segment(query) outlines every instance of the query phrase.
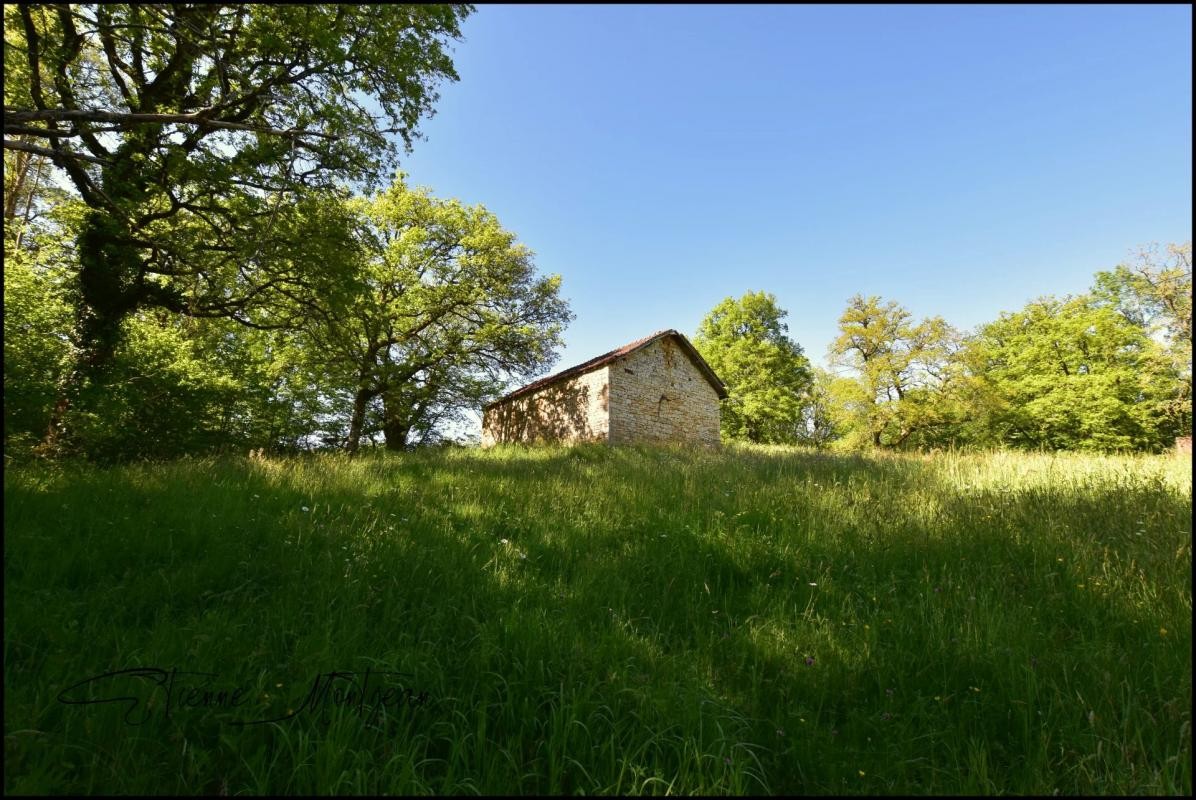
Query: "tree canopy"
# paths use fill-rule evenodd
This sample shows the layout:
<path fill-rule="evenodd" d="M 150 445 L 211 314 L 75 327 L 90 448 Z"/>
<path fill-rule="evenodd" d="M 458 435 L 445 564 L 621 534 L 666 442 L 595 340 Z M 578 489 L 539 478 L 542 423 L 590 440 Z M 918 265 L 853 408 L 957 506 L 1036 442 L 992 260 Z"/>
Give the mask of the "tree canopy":
<path fill-rule="evenodd" d="M 840 334 L 830 346 L 833 363 L 852 369 L 859 379 L 854 403 L 858 429 L 865 432 L 873 445 L 901 446 L 917 434 L 951 424 L 948 407 L 943 401 L 954 379 L 953 356 L 960 346 L 960 334 L 940 317 L 931 317 L 915 323 L 910 312 L 896 302 L 882 302 L 881 298 L 856 295 L 850 299 L 839 321 Z"/>
<path fill-rule="evenodd" d="M 1192 428 L 1192 284 L 1191 241 L 1180 244 L 1168 244 L 1161 254 L 1157 244 L 1139 249 L 1128 263 L 1118 265 L 1114 270 L 1098 272 L 1093 290 L 1097 302 L 1109 304 L 1132 324 L 1142 327 L 1151 338 L 1161 344 L 1170 359 L 1173 372 L 1172 388 L 1164 404 L 1165 413 L 1179 432 L 1190 435 Z"/>
<path fill-rule="evenodd" d="M 56 423 L 86 381 L 102 381 L 121 338 L 123 319 L 140 308 L 156 308 L 196 317 L 229 317 L 245 324 L 260 324 L 255 314 L 289 292 L 318 290 L 323 273 L 310 260 L 293 257 L 306 238 L 294 211 L 316 192 L 376 181 L 397 155 L 394 136 L 410 147 L 421 118 L 432 113 L 439 81 L 457 79 L 446 47 L 471 9 L 469 5 L 258 5 L 18 4 L 5 7 L 5 149 L 44 156 L 65 175 L 88 210 L 75 232 L 79 277 L 72 334 L 73 368 L 66 378 Z"/>
<path fill-rule="evenodd" d="M 722 301 L 704 320 L 694 340 L 732 394 L 723 404 L 723 438 L 768 442 L 797 442 L 817 447 L 915 449 L 951 447 L 1000 447 L 1110 451 L 1158 451 L 1171 447 L 1176 436 L 1192 433 L 1191 244 L 1143 247 L 1128 262 L 1095 274 L 1091 290 L 1062 298 L 1042 297 L 965 333 L 936 315 L 918 321 L 900 302 L 859 294 L 848 299 L 828 354 L 831 370 L 810 370 L 798 345 L 787 338 L 776 298 L 761 291 Z"/>
<path fill-rule="evenodd" d="M 317 313 L 311 314 L 301 334 L 312 357 L 318 361 L 326 390 L 341 388 L 353 399 L 346 445 L 356 451 L 372 402 L 382 400 L 382 427 L 389 449 L 403 449 L 413 435 L 425 437 L 433 422 L 442 422 L 495 396 L 511 377 L 524 378 L 552 364 L 564 324 L 572 317 L 559 295 L 560 277 L 537 275 L 530 251 L 485 208 L 433 197 L 427 189 L 409 189 L 401 173 L 387 190 L 347 204 L 355 215 L 356 247 L 354 291 L 340 304 L 323 299 Z"/>
<path fill-rule="evenodd" d="M 996 440 L 1016 446 L 1055 449 L 1155 449 L 1164 444 L 1165 414 L 1160 414 L 1170 381 L 1169 366 L 1159 346 L 1148 337 L 1145 330 L 1106 306 L 1098 305 L 1089 294 L 1065 299 L 1043 298 L 1031 302 L 1020 312 L 1002 314 L 998 320 L 982 326 L 970 344 L 969 368 L 989 389 L 990 404 L 976 411 L 984 414 Z"/>
<path fill-rule="evenodd" d="M 813 383 L 810 365 L 800 346 L 787 336 L 786 312 L 777 305 L 775 295 L 763 292 L 748 292 L 738 299 L 727 297 L 702 320 L 693 344 L 727 386 L 728 398 L 723 401 L 721 426 L 725 437 L 760 442 L 792 442 L 797 440 L 807 393 Z"/>

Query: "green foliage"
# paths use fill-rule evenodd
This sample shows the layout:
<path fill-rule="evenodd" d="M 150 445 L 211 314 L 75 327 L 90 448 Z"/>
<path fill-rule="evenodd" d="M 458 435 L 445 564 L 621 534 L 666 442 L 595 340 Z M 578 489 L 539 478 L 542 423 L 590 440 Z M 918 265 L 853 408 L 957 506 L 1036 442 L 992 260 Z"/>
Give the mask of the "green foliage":
<path fill-rule="evenodd" d="M 1192 330 L 1192 296 L 1191 241 L 1167 245 L 1164 255 L 1159 255 L 1157 245 L 1141 249 L 1129 264 L 1118 265 L 1114 270 L 1097 272 L 1094 293 L 1100 299 L 1109 301 L 1131 322 L 1146 328 L 1152 333 L 1159 331 L 1171 345 L 1191 348 Z"/>
<path fill-rule="evenodd" d="M 815 368 L 797 432 L 796 438 L 798 443 L 818 448 L 824 448 L 844 434 L 841 416 L 838 412 L 841 402 L 836 392 L 834 375 L 822 369 Z"/>
<path fill-rule="evenodd" d="M 71 370 L 66 375 L 47 446 L 71 438 L 64 411 L 84 397 L 86 385 L 107 381 L 128 318 L 147 308 L 198 317 L 230 317 L 252 325 L 271 313 L 279 295 L 309 291 L 319 280 L 318 260 L 292 257 L 308 240 L 293 219 L 313 193 L 339 192 L 350 182 L 374 183 L 398 156 L 392 133 L 410 147 L 420 119 L 432 113 L 438 82 L 457 78 L 446 47 L 471 9 L 468 5 L 163 5 L 119 4 L 47 6 L 21 4 L 5 7 L 5 94 L 5 149 L 46 155 L 88 208 L 76 229 L 78 281 Z"/>
<path fill-rule="evenodd" d="M 525 378 L 552 364 L 563 326 L 572 317 L 559 294 L 560 276 L 538 276 L 529 250 L 485 208 L 434 198 L 427 189 L 410 189 L 401 172 L 385 191 L 350 203 L 358 234 L 352 254 L 341 257 L 352 265 L 354 290 L 335 303 L 326 296 L 309 297 L 306 302 L 320 311 L 308 315 L 301 342 L 326 391 L 335 391 L 348 402 L 341 409 L 348 420 L 347 445 L 353 451 L 369 426 L 368 413 L 381 403 L 380 426 L 392 450 L 430 439 L 436 428 L 495 396 L 510 378 Z"/>
<path fill-rule="evenodd" d="M 484 208 L 435 199 L 427 190 L 408 190 L 401 177 L 384 193 L 361 199 L 311 194 L 281 208 L 275 219 L 277 237 L 265 242 L 280 282 L 261 289 L 252 327 L 219 316 L 179 316 L 164 310 L 135 310 L 122 319 L 103 380 L 83 380 L 61 418 L 78 449 L 102 461 L 262 448 L 273 452 L 340 444 L 380 430 L 393 448 L 435 441 L 446 425 L 497 393 L 510 377 L 522 378 L 551 364 L 569 313 L 559 296 L 560 276 L 537 276 L 529 251 Z M 25 453 L 51 424 L 62 384 L 70 377 L 72 301 L 79 293 L 71 235 L 88 211 L 78 203 L 65 206 L 52 224 L 30 226 L 18 219 L 9 220 L 5 231 L 27 230 L 23 245 L 12 244 L 11 273 L 6 285 L 6 447 Z M 229 268 L 215 283 L 236 284 L 238 270 Z"/>
<path fill-rule="evenodd" d="M 805 435 L 803 412 L 813 380 L 809 363 L 800 346 L 787 337 L 786 311 L 778 307 L 774 295 L 763 292 L 748 292 L 738 299 L 728 297 L 716 306 L 703 320 L 694 339 L 694 345 L 727 387 L 729 396 L 722 404 L 722 435 L 729 440 L 741 439 L 762 443 L 794 442 Z"/>
<path fill-rule="evenodd" d="M 128 319 L 106 383 L 84 390 L 95 394 L 71 410 L 71 424 L 84 449 L 94 460 L 162 459 L 213 452 L 240 452 L 260 448 L 274 453 L 299 449 L 319 426 L 317 416 L 322 407 L 304 373 L 298 372 L 274 343 L 275 337 L 222 320 L 191 320 L 162 313 L 140 313 Z"/>
<path fill-rule="evenodd" d="M 875 399 L 867 391 L 863 383 L 855 377 L 835 375 L 827 371 L 822 379 L 820 388 L 828 407 L 829 427 L 834 434 L 829 441 L 835 450 L 848 452 L 868 450 L 877 446 L 867 420 L 875 413 Z"/>
<path fill-rule="evenodd" d="M 937 316 L 915 324 L 909 311 L 895 302 L 882 303 L 880 297 L 853 296 L 839 321 L 840 333 L 829 349 L 836 364 L 851 369 L 854 386 L 841 382 L 836 390 L 843 403 L 843 426 L 854 432 L 855 443 L 869 442 L 876 447 L 926 446 L 949 441 L 962 416 L 953 395 L 958 379 L 956 356 L 962 336 Z"/>
<path fill-rule="evenodd" d="M 984 326 L 970 344 L 969 366 L 989 399 L 983 413 L 997 440 L 1019 447 L 1104 450 L 1157 449 L 1168 445 L 1175 434 L 1162 413 L 1166 403 L 1166 389 L 1175 379 L 1160 346 L 1146 335 L 1146 331 L 1107 305 L 1096 303 L 1090 295 L 1062 299 L 1044 298 L 1032 302 L 1021 312 L 1006 314 Z"/>
<path fill-rule="evenodd" d="M 26 453 L 45 433 L 55 399 L 57 386 L 69 357 L 69 347 L 64 332 L 70 326 L 71 312 L 65 280 L 70 273 L 62 262 L 70 256 L 50 238 L 36 248 L 6 247 L 4 271 L 4 421 L 6 454 Z"/>
<path fill-rule="evenodd" d="M 1093 293 L 1097 301 L 1110 304 L 1130 322 L 1145 329 L 1150 336 L 1163 344 L 1176 374 L 1163 412 L 1182 434 L 1192 435 L 1192 290 L 1191 245 L 1189 241 L 1181 244 L 1168 244 L 1160 256 L 1157 246 L 1142 248 L 1129 263 L 1120 265 L 1111 271 L 1097 272 Z"/>
<path fill-rule="evenodd" d="M 5 470 L 5 793 L 10 795 L 653 794 L 1130 796 L 1192 795 L 1192 475 L 1189 461 L 1172 457 L 1024 453 L 840 456 L 776 447 L 728 447 L 722 452 L 597 447 L 430 450 L 375 458 L 200 459 L 102 469 L 60 463 Z M 126 703 L 68 706 L 56 700 L 61 691 L 93 675 L 134 666 L 215 673 L 212 688 L 245 688 L 248 702 L 236 709 L 183 706 L 181 689 L 167 719 L 163 690 L 146 680 L 95 686 L 95 698 L 131 695 L 156 702 L 143 725 L 125 723 Z M 404 672 L 398 683 L 429 694 L 428 704 L 372 717 L 342 705 L 265 726 L 234 725 L 301 709 L 317 673 L 368 669 Z"/>
<path fill-rule="evenodd" d="M 840 335 L 831 346 L 831 357 L 850 374 L 822 381 L 836 447 L 1001 447 L 1094 450 L 1161 450 L 1191 426 L 1190 244 L 1167 247 L 1167 259 L 1160 261 L 1155 250 L 1145 250 L 1132 265 L 1097 274 L 1093 293 L 1076 297 L 1039 299 L 1018 313 L 1006 313 L 965 337 L 936 317 L 915 324 L 906 308 L 874 297 L 853 296 L 840 320 Z"/>
<path fill-rule="evenodd" d="M 304 372 L 292 339 L 285 331 L 256 330 L 221 318 L 203 319 L 180 317 L 163 312 L 138 311 L 126 318 L 104 383 L 84 382 L 77 403 L 64 414 L 80 449 L 98 461 L 138 458 L 167 458 L 206 452 L 260 448 L 275 452 L 310 447 L 327 407 L 310 372 Z M 71 363 L 72 308 L 79 291 L 70 231 L 77 229 L 82 203 L 66 203 L 32 225 L 17 217 L 6 221 L 5 339 L 5 393 L 6 451 L 11 457 L 26 458 L 45 434 Z M 308 249 L 313 258 L 327 258 L 324 279 L 312 286 L 326 297 L 338 296 L 344 272 L 325 250 L 338 242 L 320 227 L 319 217 L 308 203 L 289 208 L 285 217 L 305 226 L 313 237 Z M 274 304 L 275 319 L 286 319 L 294 309 Z M 349 230 L 343 220 L 332 227 Z"/>

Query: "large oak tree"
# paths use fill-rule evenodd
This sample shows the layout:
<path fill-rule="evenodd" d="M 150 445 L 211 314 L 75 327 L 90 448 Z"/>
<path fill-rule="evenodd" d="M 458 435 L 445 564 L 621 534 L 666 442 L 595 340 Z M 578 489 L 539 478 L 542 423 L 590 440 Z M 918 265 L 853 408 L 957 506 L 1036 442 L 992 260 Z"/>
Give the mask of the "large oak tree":
<path fill-rule="evenodd" d="M 848 384 L 839 383 L 838 390 L 855 417 L 855 430 L 865 433 L 873 446 L 903 446 L 932 429 L 952 426 L 956 422 L 948 392 L 957 374 L 955 356 L 961 344 L 962 336 L 939 316 L 915 322 L 909 311 L 894 301 L 884 302 L 877 296 L 854 295 L 839 320 L 839 335 L 830 345 L 830 355 L 836 366 L 850 368 L 855 389 L 850 392 Z"/>
<path fill-rule="evenodd" d="M 564 300 L 559 297 L 560 276 L 537 274 L 530 251 L 485 208 L 437 198 L 427 190 L 408 187 L 401 173 L 387 190 L 345 204 L 356 217 L 351 291 L 319 299 L 306 309 L 307 321 L 297 343 L 312 371 L 326 382 L 325 392 L 343 394 L 349 405 L 346 447 L 356 451 L 374 411 L 389 449 L 402 449 L 427 437 L 437 425 L 496 396 L 510 379 L 526 379 L 553 363 L 563 327 L 572 317 Z"/>
<path fill-rule="evenodd" d="M 19 4 L 5 7 L 5 149 L 47 157 L 90 209 L 78 229 L 79 290 L 72 338 L 74 366 L 66 378 L 48 437 L 56 437 L 72 399 L 86 383 L 101 382 L 121 337 L 121 322 L 138 309 L 157 308 L 198 317 L 230 317 L 246 324 L 288 324 L 258 317 L 282 296 L 319 290 L 322 276 L 282 233 L 303 231 L 299 218 L 285 219 L 309 193 L 374 180 L 393 166 L 400 140 L 409 148 L 422 118 L 432 113 L 438 82 L 457 78 L 447 49 L 470 5 Z"/>
<path fill-rule="evenodd" d="M 1168 430 L 1166 403 L 1175 378 L 1173 368 L 1159 344 L 1151 340 L 1144 329 L 1088 294 L 1060 299 L 1048 296 L 1030 302 L 1020 312 L 1002 313 L 998 319 L 982 326 L 968 344 L 965 357 L 974 381 L 982 387 L 987 402 L 972 404 L 971 413 L 981 418 L 997 443 L 1028 448 L 1116 450 L 1161 448 L 1175 432 Z"/>

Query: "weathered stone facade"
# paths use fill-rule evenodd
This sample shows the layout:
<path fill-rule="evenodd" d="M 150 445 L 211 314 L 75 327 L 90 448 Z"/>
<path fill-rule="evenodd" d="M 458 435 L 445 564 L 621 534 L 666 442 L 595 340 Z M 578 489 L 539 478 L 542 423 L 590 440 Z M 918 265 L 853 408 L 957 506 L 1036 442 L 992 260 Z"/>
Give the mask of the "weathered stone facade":
<path fill-rule="evenodd" d="M 719 401 L 726 396 L 725 387 L 693 347 L 680 333 L 669 329 L 519 389 L 483 410 L 482 446 L 508 442 L 556 441 L 561 442 L 600 441 L 616 444 L 643 442 L 679 442 L 715 446 L 719 444 Z"/>
<path fill-rule="evenodd" d="M 612 443 L 649 442 L 688 442 L 716 446 L 720 440 L 720 395 L 673 337 L 665 337 L 642 349 L 618 359 L 610 365 L 610 407 L 609 438 Z"/>
<path fill-rule="evenodd" d="M 562 441 L 568 442 L 607 441 L 609 432 L 609 368 L 602 367 L 572 378 L 553 383 L 534 392 L 515 397 L 487 408 L 483 417 L 482 445 L 487 446 L 502 442 Z"/>

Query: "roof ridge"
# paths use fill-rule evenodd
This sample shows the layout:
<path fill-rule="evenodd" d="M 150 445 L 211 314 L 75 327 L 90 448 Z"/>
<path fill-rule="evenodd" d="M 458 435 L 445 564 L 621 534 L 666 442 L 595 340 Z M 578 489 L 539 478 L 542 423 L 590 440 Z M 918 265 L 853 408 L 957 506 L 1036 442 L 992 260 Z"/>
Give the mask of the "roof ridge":
<path fill-rule="evenodd" d="M 598 368 L 622 356 L 628 355 L 658 339 L 671 335 L 678 337 L 721 398 L 726 396 L 726 387 L 685 336 L 675 329 L 670 328 L 661 330 L 568 368 L 536 380 L 510 392 L 483 406 L 483 410 L 489 408 L 535 390 L 546 387 L 566 378 L 576 376 Z"/>

